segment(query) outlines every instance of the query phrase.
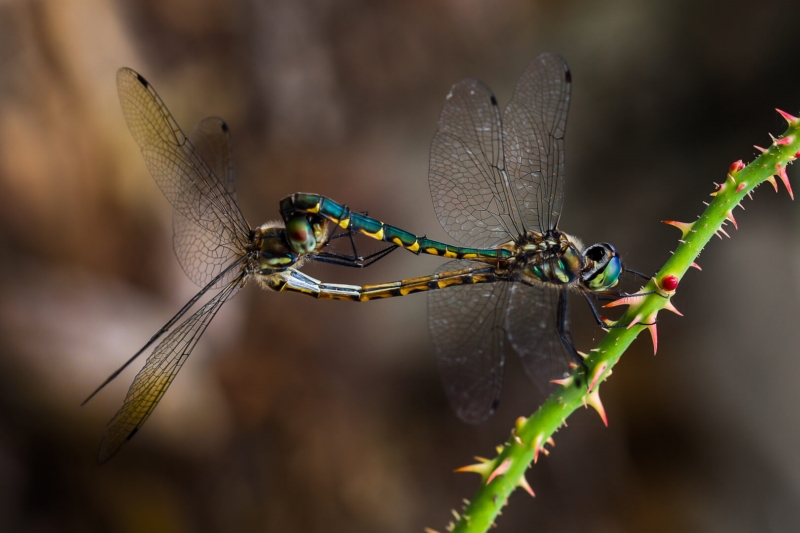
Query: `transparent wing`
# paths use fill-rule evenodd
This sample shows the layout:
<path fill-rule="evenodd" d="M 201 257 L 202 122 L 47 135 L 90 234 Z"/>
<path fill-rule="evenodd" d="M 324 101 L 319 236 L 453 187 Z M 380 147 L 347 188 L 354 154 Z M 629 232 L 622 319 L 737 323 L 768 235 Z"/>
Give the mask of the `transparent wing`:
<path fill-rule="evenodd" d="M 187 276 L 199 286 L 204 286 L 220 272 L 231 261 L 242 254 L 239 241 L 232 242 L 221 240 L 227 234 L 216 232 L 210 232 L 205 228 L 195 223 L 176 209 L 173 213 L 173 246 L 177 258 Z M 189 139 L 190 143 L 236 204 L 236 186 L 229 127 L 220 117 L 209 117 L 199 122 Z M 224 286 L 238 273 L 234 271 L 230 276 L 220 280 L 216 287 Z"/>
<path fill-rule="evenodd" d="M 147 360 L 144 367 L 137 375 L 127 393 L 123 405 L 110 422 L 101 443 L 97 462 L 102 464 L 115 454 L 122 445 L 135 434 L 151 414 L 184 363 L 189 356 L 207 327 L 223 304 L 235 294 L 244 283 L 245 274 L 241 273 L 239 278 L 229 284 L 196 312 L 173 330 L 154 350 Z"/>
<path fill-rule="evenodd" d="M 503 372 L 506 350 L 505 333 L 503 329 L 508 283 L 494 283 L 490 284 L 463 285 L 430 292 L 428 297 L 430 333 L 437 352 L 437 362 L 444 388 L 451 404 L 460 418 L 469 423 L 480 423 L 493 414 L 498 406 L 503 382 Z M 437 269 L 437 273 L 463 269 L 482 264 L 470 261 L 450 261 Z"/>
<path fill-rule="evenodd" d="M 565 61 L 555 54 L 545 53 L 537 57 L 527 68 L 517 83 L 512 99 L 505 109 L 503 139 L 507 168 L 517 208 L 521 214 L 525 229 L 542 232 L 556 227 L 563 205 L 565 180 L 564 139 L 571 89 L 571 74 Z"/>
<path fill-rule="evenodd" d="M 144 78 L 131 69 L 123 68 L 118 71 L 117 78 L 118 92 L 123 113 L 130 130 L 141 150 L 149 170 L 164 194 L 177 212 L 187 218 L 218 242 L 242 249 L 246 248 L 249 238 L 250 229 L 233 196 L 228 190 L 227 177 L 217 176 L 206 163 L 200 154 L 185 136 L 155 91 Z"/>
<path fill-rule="evenodd" d="M 570 357 L 563 345 L 557 330 L 557 316 L 559 289 L 544 285 L 529 286 L 514 282 L 509 290 L 508 305 L 505 322 L 505 326 L 510 343 L 521 359 L 525 372 L 541 392 L 546 395 L 556 387 L 549 381 L 564 377 L 564 373 L 569 371 Z"/>
<path fill-rule="evenodd" d="M 429 183 L 435 211 L 442 226 L 453 239 L 466 246 L 489 247 L 508 240 L 519 233 L 520 228 L 510 210 L 516 207 L 512 200 L 504 169 L 500 114 L 495 97 L 487 87 L 477 80 L 467 79 L 455 84 L 445 102 L 431 147 L 429 174 Z"/>

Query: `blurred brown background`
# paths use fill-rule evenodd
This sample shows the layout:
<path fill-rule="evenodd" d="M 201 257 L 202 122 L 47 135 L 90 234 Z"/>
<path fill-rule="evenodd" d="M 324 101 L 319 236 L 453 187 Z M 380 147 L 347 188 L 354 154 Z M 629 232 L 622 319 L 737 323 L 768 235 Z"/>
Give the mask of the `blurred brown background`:
<path fill-rule="evenodd" d="M 264 292 L 251 285 L 222 310 L 147 425 L 109 464 L 97 468 L 94 456 L 106 423 L 118 408 L 139 363 L 84 408 L 77 405 L 97 384 L 148 339 L 197 289 L 183 274 L 171 250 L 171 209 L 150 176 L 122 118 L 116 96 L 115 71 L 126 64 L 149 78 L 187 133 L 207 115 L 223 116 L 232 128 L 242 208 L 252 225 L 277 217 L 277 200 L 297 190 L 319 192 L 414 232 L 446 239 L 434 215 L 426 185 L 428 149 L 444 97 L 452 84 L 468 75 L 485 81 L 504 104 L 527 63 L 545 49 L 561 53 L 573 69 L 574 91 L 568 134 L 568 192 L 562 228 L 590 242 L 613 241 L 633 268 L 652 273 L 666 260 L 679 235 L 660 219 L 692 220 L 731 162 L 755 157 L 753 146 L 785 131 L 774 107 L 800 113 L 800 55 L 796 35 L 800 6 L 797 2 L 727 2 L 417 1 L 398 3 L 343 1 L 100 0 L 0 1 L 0 426 L 0 528 L 4 531 L 160 531 L 401 532 L 443 528 L 477 486 L 477 476 L 451 473 L 505 439 L 515 417 L 533 412 L 539 399 L 515 362 L 510 362 L 502 407 L 489 423 L 472 428 L 457 421 L 440 389 L 427 329 L 425 295 L 359 305 Z M 581 410 L 557 436 L 554 452 L 528 472 L 537 499 L 515 493 L 499 521 L 499 531 L 763 531 L 800 530 L 800 413 L 796 408 L 800 369 L 797 345 L 800 261 L 795 204 L 766 186 L 736 215 L 741 229 L 729 240 L 712 242 L 673 300 L 686 317 L 661 316 L 658 357 L 643 334 L 602 389 L 611 427 Z M 440 261 L 399 251 L 365 272 L 315 266 L 307 272 L 330 282 L 370 283 L 431 273 Z M 574 319 L 578 347 L 587 349 L 602 336 L 581 306 Z"/>

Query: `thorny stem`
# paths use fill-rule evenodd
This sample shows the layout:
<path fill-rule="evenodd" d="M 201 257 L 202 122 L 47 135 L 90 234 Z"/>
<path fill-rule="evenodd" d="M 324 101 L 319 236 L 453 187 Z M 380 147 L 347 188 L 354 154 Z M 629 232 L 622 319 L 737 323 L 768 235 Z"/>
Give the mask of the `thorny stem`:
<path fill-rule="evenodd" d="M 787 165 L 800 155 L 800 120 L 779 111 L 789 123 L 789 130 L 745 168 L 740 161 L 733 164 L 724 183 L 711 195 L 715 197 L 695 223 L 688 224 L 664 221 L 682 230 L 684 235 L 672 256 L 641 291 L 654 293 L 625 303 L 630 306 L 617 323 L 622 324 L 638 324 L 628 328 L 611 328 L 585 361 L 589 370 L 587 387 L 583 368 L 578 368 L 546 402 L 529 418 L 520 418 L 509 439 L 499 450 L 496 458 L 459 470 L 476 472 L 482 475 L 481 486 L 474 498 L 458 516 L 457 523 L 449 525 L 448 530 L 459 533 L 485 532 L 491 527 L 499 512 L 507 503 L 509 495 L 519 486 L 531 492 L 524 475 L 551 437 L 578 407 L 592 405 L 606 422 L 598 391 L 599 386 L 607 377 L 624 352 L 641 331 L 650 326 L 656 348 L 655 319 L 659 310 L 672 307 L 670 300 L 678 281 L 694 263 L 700 252 L 712 237 L 719 232 L 727 219 L 737 226 L 731 211 L 760 184 L 769 181 L 776 187 L 775 175 L 789 187 L 785 171 Z"/>

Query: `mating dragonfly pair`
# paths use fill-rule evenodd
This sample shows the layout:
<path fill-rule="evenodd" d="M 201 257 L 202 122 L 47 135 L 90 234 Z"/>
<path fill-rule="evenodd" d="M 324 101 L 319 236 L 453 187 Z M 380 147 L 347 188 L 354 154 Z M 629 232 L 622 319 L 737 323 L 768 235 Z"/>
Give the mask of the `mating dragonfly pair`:
<path fill-rule="evenodd" d="M 564 137 L 572 79 L 566 63 L 554 54 L 541 54 L 524 72 L 502 117 L 494 94 L 480 82 L 469 78 L 456 84 L 448 94 L 431 150 L 429 180 L 435 211 L 444 229 L 460 246 L 453 246 L 418 236 L 355 212 L 329 198 L 297 192 L 280 203 L 283 224 L 271 223 L 252 229 L 237 205 L 229 129 L 220 118 L 205 118 L 187 138 L 151 85 L 140 75 L 125 67 L 118 72 L 117 83 L 123 114 L 153 177 L 174 208 L 174 251 L 184 271 L 202 289 L 137 352 L 90 395 L 87 402 L 141 354 L 158 341 L 109 426 L 101 444 L 98 462 L 107 461 L 147 420 L 219 309 L 251 279 L 270 290 L 297 292 L 323 298 L 363 301 L 429 291 L 429 323 L 445 391 L 458 416 L 469 423 L 482 422 L 497 409 L 502 386 L 505 354 L 510 347 L 520 356 L 527 375 L 542 388 L 582 361 L 571 340 L 568 324 L 568 290 L 576 290 L 586 298 L 599 325 L 604 326 L 590 298 L 612 295 L 624 268 L 615 247 L 605 242 L 584 248 L 577 239 L 557 229 L 565 192 Z M 397 248 L 454 259 L 439 267 L 433 275 L 378 285 L 359 286 L 324 283 L 299 272 L 304 261 L 311 260 L 364 268 Z M 352 235 L 361 234 L 390 244 L 372 255 L 359 256 Z M 330 243 L 349 236 L 351 253 L 338 252 Z M 218 291 L 181 323 L 188 312 L 210 291 Z"/>

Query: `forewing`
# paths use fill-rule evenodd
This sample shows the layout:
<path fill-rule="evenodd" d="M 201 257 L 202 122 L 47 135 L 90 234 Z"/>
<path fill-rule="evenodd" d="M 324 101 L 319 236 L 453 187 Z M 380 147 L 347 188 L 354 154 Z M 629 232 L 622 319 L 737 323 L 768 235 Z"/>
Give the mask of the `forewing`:
<path fill-rule="evenodd" d="M 466 79 L 453 86 L 447 97 L 432 144 L 430 157 L 429 182 L 434 208 L 441 225 L 453 239 L 466 246 L 487 247 L 510 240 L 518 231 L 511 213 L 512 204 L 503 169 L 503 154 L 500 112 L 495 98 L 488 88 L 477 80 Z"/>
<path fill-rule="evenodd" d="M 429 311 L 429 328 L 436 351 L 439 371 L 448 399 L 460 418 L 469 423 L 480 423 L 493 414 L 498 406 L 503 382 L 503 370 L 506 350 L 505 335 L 503 323 L 507 297 L 507 283 L 482 284 L 454 286 L 430 292 L 428 299 Z M 463 269 L 481 264 L 461 260 L 448 262 L 438 269 L 437 273 Z"/>
<path fill-rule="evenodd" d="M 521 359 L 525 372 L 541 392 L 546 395 L 555 387 L 550 381 L 564 377 L 565 372 L 569 372 L 570 357 L 562 343 L 557 328 L 557 316 L 559 289 L 544 285 L 529 286 L 514 282 L 510 289 L 505 323 L 505 327 L 511 346 Z"/>
<path fill-rule="evenodd" d="M 506 162 L 516 205 L 521 215 L 526 229 L 542 232 L 555 227 L 563 207 L 565 176 L 564 138 L 571 91 L 571 74 L 565 61 L 556 54 L 544 53 L 537 57 L 527 68 L 517 83 L 512 99 L 505 110 L 503 138 Z"/>
<path fill-rule="evenodd" d="M 173 213 L 173 244 L 175 253 L 184 271 L 191 280 L 200 286 L 204 286 L 220 272 L 231 261 L 245 252 L 240 249 L 240 241 L 224 241 L 225 233 L 212 233 L 202 226 L 196 224 L 176 209 Z M 235 203 L 236 183 L 229 128 L 223 120 L 217 117 L 208 117 L 200 122 L 190 136 L 189 141 L 201 158 L 205 162 L 216 179 L 222 184 Z M 230 276 L 221 280 L 217 286 L 224 286 L 238 273 L 233 271 Z"/>
<path fill-rule="evenodd" d="M 238 278 L 229 284 L 190 317 L 175 328 L 154 350 L 134 380 L 126 395 L 123 405 L 110 422 L 101 443 L 97 462 L 102 464 L 115 454 L 118 450 L 144 423 L 151 414 L 217 312 L 225 302 L 233 296 L 243 284 L 244 273 Z"/>
<path fill-rule="evenodd" d="M 204 161 L 201 155 L 183 133 L 151 85 L 142 77 L 131 69 L 123 68 L 118 71 L 117 78 L 118 91 L 122 110 L 131 132 L 141 150 L 149 170 L 162 191 L 174 208 L 218 242 L 227 244 L 242 249 L 248 244 L 250 229 L 239 208 L 234 197 L 228 190 L 227 176 L 217 176 Z"/>

